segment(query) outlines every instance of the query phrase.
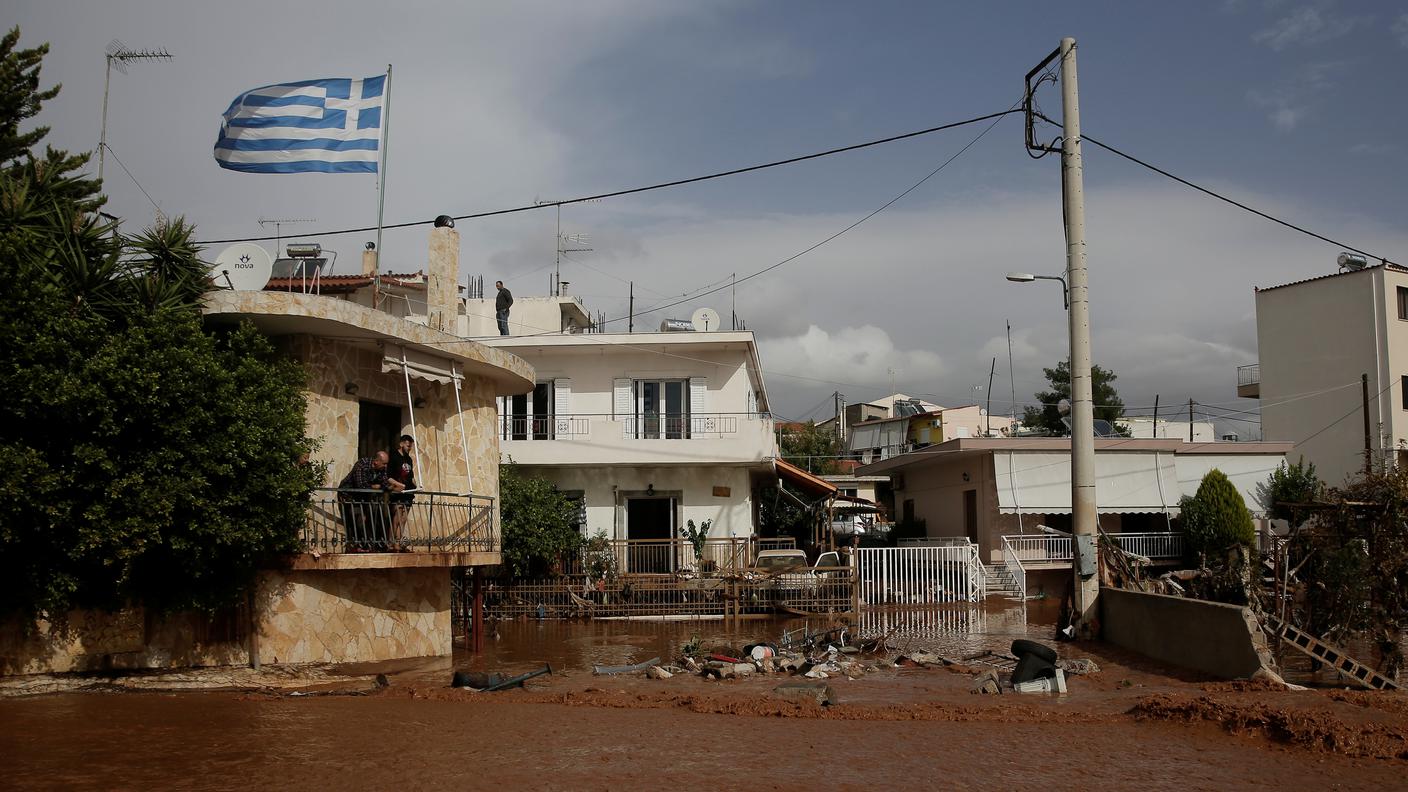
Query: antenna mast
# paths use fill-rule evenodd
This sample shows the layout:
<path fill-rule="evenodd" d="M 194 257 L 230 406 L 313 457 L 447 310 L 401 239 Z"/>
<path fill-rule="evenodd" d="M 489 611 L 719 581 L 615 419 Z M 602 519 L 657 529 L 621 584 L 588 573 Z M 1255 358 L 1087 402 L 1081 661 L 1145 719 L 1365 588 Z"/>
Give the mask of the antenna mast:
<path fill-rule="evenodd" d="M 109 99 L 110 77 L 114 64 L 121 73 L 126 74 L 126 64 L 130 62 L 149 60 L 169 60 L 173 57 L 165 48 L 157 49 L 131 49 L 118 39 L 112 39 L 106 49 L 106 69 L 102 117 L 99 146 L 99 165 L 98 180 L 102 180 L 104 171 L 106 144 L 106 124 Z"/>
<path fill-rule="evenodd" d="M 260 217 L 257 221 L 261 228 L 265 228 L 270 224 L 275 225 L 276 233 L 275 258 L 280 257 L 281 239 L 281 225 L 288 224 L 313 223 L 318 221 L 314 218 L 268 218 Z"/>

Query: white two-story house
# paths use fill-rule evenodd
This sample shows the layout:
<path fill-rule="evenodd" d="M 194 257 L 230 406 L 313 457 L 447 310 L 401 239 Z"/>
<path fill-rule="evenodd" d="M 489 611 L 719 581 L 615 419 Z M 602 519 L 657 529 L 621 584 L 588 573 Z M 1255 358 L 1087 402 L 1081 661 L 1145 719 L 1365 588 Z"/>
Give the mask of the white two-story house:
<path fill-rule="evenodd" d="M 530 474 L 544 478 L 581 503 L 580 528 L 586 536 L 602 533 L 615 540 L 670 539 L 680 536 L 687 521 L 712 521 L 709 538 L 751 536 L 756 524 L 755 486 L 775 486 L 776 441 L 753 333 L 743 332 L 570 333 L 483 338 L 485 344 L 508 351 L 530 363 L 538 375 L 533 392 L 500 398 L 500 445 L 503 461 L 519 464 Z"/>

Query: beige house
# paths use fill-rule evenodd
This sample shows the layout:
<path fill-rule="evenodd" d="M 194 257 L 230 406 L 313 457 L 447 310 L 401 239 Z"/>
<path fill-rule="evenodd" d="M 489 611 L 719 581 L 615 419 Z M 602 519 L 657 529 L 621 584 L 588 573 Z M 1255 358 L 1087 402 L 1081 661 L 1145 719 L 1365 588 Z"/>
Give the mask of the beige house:
<path fill-rule="evenodd" d="M 1239 369 L 1238 395 L 1261 399 L 1262 437 L 1294 443 L 1288 459 L 1304 458 L 1315 464 L 1320 477 L 1333 486 L 1364 470 L 1365 428 L 1362 409 L 1361 375 L 1368 375 L 1368 435 L 1375 464 L 1399 465 L 1408 460 L 1408 325 L 1408 268 L 1389 263 L 1256 290 L 1255 298 L 1259 364 Z"/>
<path fill-rule="evenodd" d="M 214 326 L 250 321 L 308 370 L 307 433 L 321 442 L 315 457 L 329 464 L 327 487 L 311 493 L 309 518 L 302 532 L 303 552 L 261 575 L 256 593 L 244 607 L 227 614 L 148 618 L 138 609 L 113 614 L 75 613 L 68 633 L 0 631 L 0 673 L 252 663 L 363 662 L 451 653 L 451 575 L 454 568 L 480 568 L 500 561 L 498 498 L 499 443 L 497 398 L 532 390 L 536 372 L 521 357 L 452 335 L 439 328 L 462 311 L 455 290 L 459 235 L 450 227 L 432 230 L 428 267 L 416 276 L 377 276 L 374 256 L 364 274 L 305 284 L 302 278 L 272 280 L 264 291 L 214 291 L 207 295 L 205 320 Z M 418 491 L 402 517 L 376 493 L 350 493 L 333 490 L 358 459 L 392 447 L 402 433 L 415 436 Z"/>

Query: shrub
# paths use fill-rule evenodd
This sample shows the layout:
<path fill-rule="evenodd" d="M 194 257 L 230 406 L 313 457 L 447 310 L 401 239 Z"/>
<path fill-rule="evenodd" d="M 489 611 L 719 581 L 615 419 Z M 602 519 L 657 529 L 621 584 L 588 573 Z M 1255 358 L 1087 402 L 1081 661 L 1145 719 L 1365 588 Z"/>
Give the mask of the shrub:
<path fill-rule="evenodd" d="M 1237 546 L 1251 547 L 1255 544 L 1256 536 L 1251 516 L 1241 495 L 1222 471 L 1214 468 L 1205 475 L 1195 495 L 1180 499 L 1181 519 L 1188 551 L 1192 557 L 1220 555 Z"/>

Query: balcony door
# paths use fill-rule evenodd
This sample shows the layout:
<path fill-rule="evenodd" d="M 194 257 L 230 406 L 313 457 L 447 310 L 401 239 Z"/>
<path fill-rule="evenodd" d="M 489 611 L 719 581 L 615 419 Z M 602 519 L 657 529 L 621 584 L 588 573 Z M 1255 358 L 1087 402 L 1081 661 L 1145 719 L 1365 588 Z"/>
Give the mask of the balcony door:
<path fill-rule="evenodd" d="M 689 389 L 687 380 L 637 380 L 635 384 L 637 430 L 636 437 L 654 439 L 687 439 L 689 435 Z"/>
<path fill-rule="evenodd" d="M 553 382 L 543 382 L 537 384 L 531 393 L 512 395 L 508 400 L 504 439 L 521 440 L 540 440 L 553 439 Z"/>

